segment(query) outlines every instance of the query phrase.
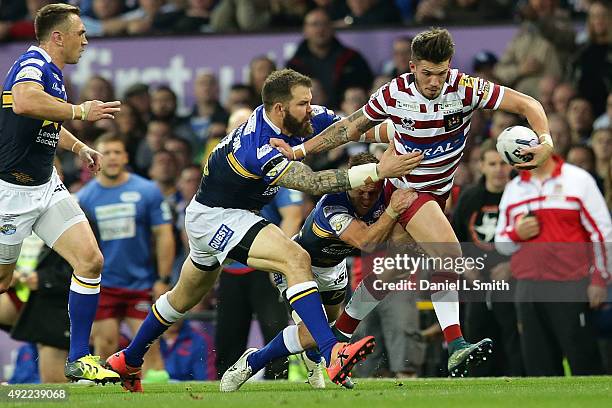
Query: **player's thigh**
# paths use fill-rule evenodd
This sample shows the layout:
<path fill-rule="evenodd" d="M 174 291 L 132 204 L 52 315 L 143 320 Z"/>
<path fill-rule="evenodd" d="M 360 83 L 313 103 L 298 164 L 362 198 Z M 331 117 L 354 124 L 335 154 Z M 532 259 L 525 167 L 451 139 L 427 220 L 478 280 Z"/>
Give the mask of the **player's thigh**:
<path fill-rule="evenodd" d="M 296 243 L 289 238 L 276 226 L 272 224 L 268 224 L 258 232 L 249 249 L 247 262 L 248 266 L 252 267 L 256 269 L 271 272 L 280 272 L 287 276 L 306 275 L 310 276 L 310 258 L 307 252 Z"/>
<path fill-rule="evenodd" d="M 429 256 L 442 256 L 457 257 L 461 256 L 461 250 L 456 236 L 448 220 L 437 202 L 431 200 L 422 205 L 406 225 L 406 230 L 410 235 L 423 249 Z"/>
<path fill-rule="evenodd" d="M 41 383 L 64 383 L 68 381 L 64 375 L 64 366 L 68 355 L 67 351 L 55 347 L 39 344 L 38 343 L 39 367 Z"/>
<path fill-rule="evenodd" d="M 72 225 L 61 234 L 55 242 L 52 248 L 76 270 L 84 276 L 82 277 L 96 278 L 101 271 L 103 263 L 103 258 L 94 235 L 88 221 L 81 221 Z"/>

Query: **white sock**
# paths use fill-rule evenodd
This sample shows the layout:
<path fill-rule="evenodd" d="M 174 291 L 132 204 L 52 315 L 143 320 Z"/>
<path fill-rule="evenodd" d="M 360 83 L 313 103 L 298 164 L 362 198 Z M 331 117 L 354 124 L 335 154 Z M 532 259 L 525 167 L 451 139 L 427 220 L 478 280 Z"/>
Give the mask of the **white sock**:
<path fill-rule="evenodd" d="M 377 305 L 380 301 L 373 297 L 367 288 L 361 282 L 354 292 L 351 298 L 345 308 L 345 312 L 354 319 L 362 321 Z"/>
<path fill-rule="evenodd" d="M 452 325 L 459 325 L 459 306 L 458 293 L 455 289 L 450 291 L 442 291 L 436 292 L 431 295 L 431 299 L 440 325 L 443 330 Z"/>
<path fill-rule="evenodd" d="M 288 351 L 292 354 L 296 354 L 305 351 L 301 344 L 299 338 L 298 325 L 292 325 L 287 327 L 283 331 L 283 340 L 284 344 Z"/>

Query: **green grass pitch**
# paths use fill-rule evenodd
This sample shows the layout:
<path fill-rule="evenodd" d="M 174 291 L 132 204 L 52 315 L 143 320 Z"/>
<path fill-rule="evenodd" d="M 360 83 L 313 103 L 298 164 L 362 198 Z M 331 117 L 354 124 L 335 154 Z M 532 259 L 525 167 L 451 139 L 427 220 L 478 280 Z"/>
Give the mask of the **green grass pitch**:
<path fill-rule="evenodd" d="M 77 385 L 66 386 L 70 396 L 67 401 L 50 403 L 44 402 L 8 402 L 6 398 L 8 386 L 0 387 L 0 407 L 59 407 L 184 408 L 192 407 L 209 408 L 217 407 L 230 408 L 238 407 L 259 408 L 285 407 L 290 408 L 314 407 L 339 408 L 417 407 L 438 408 L 460 407 L 464 408 L 497 407 L 527 408 L 534 407 L 568 408 L 573 407 L 612 407 L 612 377 L 562 377 L 551 378 L 444 379 L 390 380 L 376 380 L 356 379 L 357 384 L 354 390 L 339 389 L 331 384 L 324 390 L 313 390 L 306 384 L 282 381 L 270 382 L 252 382 L 245 384 L 240 391 L 233 393 L 222 393 L 218 391 L 218 382 L 178 383 L 146 386 L 144 394 L 130 394 L 122 391 L 119 385 L 96 386 L 92 387 Z"/>

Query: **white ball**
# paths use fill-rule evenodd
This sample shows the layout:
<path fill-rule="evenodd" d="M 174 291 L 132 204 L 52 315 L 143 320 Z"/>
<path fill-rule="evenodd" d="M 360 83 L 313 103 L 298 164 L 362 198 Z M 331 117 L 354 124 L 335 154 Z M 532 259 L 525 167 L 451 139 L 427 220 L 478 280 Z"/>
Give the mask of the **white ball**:
<path fill-rule="evenodd" d="M 521 126 L 512 126 L 503 130 L 497 138 L 496 148 L 504 161 L 512 165 L 527 162 L 533 159 L 533 155 L 529 153 L 524 155 L 519 154 L 522 148 L 537 146 L 539 143 L 538 137 L 534 131 L 527 127 Z"/>

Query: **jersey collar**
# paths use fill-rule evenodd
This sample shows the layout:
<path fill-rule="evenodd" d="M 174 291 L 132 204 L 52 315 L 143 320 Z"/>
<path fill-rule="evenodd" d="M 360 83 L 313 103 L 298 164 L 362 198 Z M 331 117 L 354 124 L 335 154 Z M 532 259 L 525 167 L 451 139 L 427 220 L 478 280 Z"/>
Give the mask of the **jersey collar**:
<path fill-rule="evenodd" d="M 281 130 L 269 119 L 266 113 L 265 108 L 262 107 L 262 113 L 264 121 L 268 124 L 277 135 L 279 135 L 281 134 Z"/>
<path fill-rule="evenodd" d="M 556 154 L 552 154 L 552 158 L 555 163 L 555 167 L 552 172 L 550 178 L 555 178 L 561 175 L 562 167 L 564 161 L 562 157 Z M 530 171 L 524 171 L 524 170 L 520 172 L 520 177 L 521 181 L 530 181 L 532 176 Z"/>
<path fill-rule="evenodd" d="M 44 57 L 48 64 L 52 62 L 52 60 L 48 53 L 43 49 L 39 47 L 35 46 L 30 46 L 27 51 L 29 52 L 31 51 L 35 51 L 39 53 Z"/>

